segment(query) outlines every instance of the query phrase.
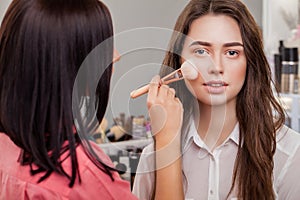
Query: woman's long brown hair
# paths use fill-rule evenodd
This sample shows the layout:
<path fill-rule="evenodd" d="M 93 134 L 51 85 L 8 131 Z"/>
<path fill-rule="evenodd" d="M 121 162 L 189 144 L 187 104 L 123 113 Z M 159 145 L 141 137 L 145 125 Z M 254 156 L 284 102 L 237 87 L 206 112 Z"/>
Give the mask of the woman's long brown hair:
<path fill-rule="evenodd" d="M 271 71 L 263 49 L 263 44 L 260 29 L 245 5 L 240 0 L 191 0 L 179 17 L 174 28 L 175 31 L 171 39 L 170 46 L 170 51 L 167 53 L 163 64 L 177 69 L 180 65 L 180 57 L 185 37 L 183 36 L 188 34 L 190 26 L 195 19 L 207 14 L 224 15 L 228 16 L 236 20 L 239 26 L 244 46 L 245 53 L 247 60 L 247 69 L 245 82 L 237 98 L 236 111 L 240 129 L 240 139 L 237 156 L 236 157 L 231 189 L 228 192 L 228 196 L 236 187 L 239 199 L 248 200 L 257 199 L 262 200 L 266 199 L 270 200 L 275 199 L 272 180 L 274 163 L 273 158 L 276 148 L 276 130 L 280 128 L 284 122 L 285 118 L 284 112 L 274 96 L 272 89 Z M 186 92 L 188 90 L 183 83 L 176 83 L 172 86 L 176 88 L 178 97 L 181 99 L 185 110 L 184 119 L 187 123 L 192 112 L 191 104 L 193 100 L 192 96 Z M 161 76 L 169 72 L 166 70 L 162 70 Z"/>

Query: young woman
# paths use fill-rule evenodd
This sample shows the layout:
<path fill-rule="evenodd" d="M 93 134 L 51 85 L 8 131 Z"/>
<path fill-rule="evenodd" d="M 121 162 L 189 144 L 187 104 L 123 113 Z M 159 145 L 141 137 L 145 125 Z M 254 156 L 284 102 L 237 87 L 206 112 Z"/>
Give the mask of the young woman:
<path fill-rule="evenodd" d="M 140 199 L 162 198 L 173 195 L 179 199 L 241 199 L 245 200 L 256 199 L 298 199 L 300 194 L 299 186 L 300 172 L 298 168 L 300 164 L 300 135 L 294 131 L 284 126 L 284 112 L 274 95 L 272 88 L 271 72 L 264 53 L 260 29 L 244 4 L 238 0 L 191 0 L 179 17 L 175 26 L 175 32 L 171 40 L 170 49 L 165 58 L 163 64 L 177 70 L 185 60 L 195 61 L 203 58 L 210 58 L 212 64 L 198 66 L 195 62 L 198 72 L 198 77 L 194 80 L 189 80 L 170 86 L 176 89 L 159 84 L 159 77 L 154 77 L 151 83 L 147 100 L 155 142 L 144 149 L 136 175 L 133 191 Z M 194 96 L 196 100 L 196 106 L 192 106 L 194 102 Z M 163 70 L 161 76 L 166 74 Z"/>
<path fill-rule="evenodd" d="M 103 3 L 97 0 L 14 0 L 10 6 L 3 20 L 0 31 L 0 111 L 0 148 L 2 152 L 0 156 L 0 199 L 137 199 L 131 194 L 129 183 L 121 180 L 108 157 L 94 143 L 86 141 L 88 131 L 95 130 L 95 124 L 99 124 L 93 115 L 88 116 L 88 107 L 82 112 L 80 101 L 87 96 L 96 96 L 95 104 L 89 107 L 95 108 L 98 121 L 102 120 L 107 105 L 112 67 L 112 61 L 119 58 L 113 58 L 113 30 L 111 18 L 109 11 Z M 94 48 L 103 43 L 102 51 L 98 51 L 97 58 L 99 62 L 88 61 L 87 70 L 80 74 L 80 81 L 75 81 L 84 60 Z M 92 87 L 98 77 L 92 77 L 97 72 L 102 77 L 96 83 L 96 87 Z"/>

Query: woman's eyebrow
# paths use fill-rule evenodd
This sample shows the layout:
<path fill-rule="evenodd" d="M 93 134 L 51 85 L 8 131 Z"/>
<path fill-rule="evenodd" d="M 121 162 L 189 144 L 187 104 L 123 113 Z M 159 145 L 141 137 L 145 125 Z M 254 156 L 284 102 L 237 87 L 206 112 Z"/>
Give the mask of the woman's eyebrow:
<path fill-rule="evenodd" d="M 212 46 L 212 44 L 207 42 L 201 41 L 196 41 L 192 42 L 189 46 L 189 47 L 197 45 L 208 46 Z"/>
<path fill-rule="evenodd" d="M 238 42 L 229 42 L 231 43 L 226 43 L 222 46 L 225 47 L 229 47 L 236 46 L 240 46 L 244 47 L 244 45 L 242 43 Z"/>
<path fill-rule="evenodd" d="M 189 46 L 189 47 L 197 45 L 206 46 L 210 46 L 208 47 L 212 46 L 212 44 L 208 42 L 200 41 L 196 41 L 192 42 Z M 223 47 L 229 47 L 236 46 L 240 46 L 244 47 L 244 45 L 242 43 L 238 42 L 231 42 L 223 44 Z"/>

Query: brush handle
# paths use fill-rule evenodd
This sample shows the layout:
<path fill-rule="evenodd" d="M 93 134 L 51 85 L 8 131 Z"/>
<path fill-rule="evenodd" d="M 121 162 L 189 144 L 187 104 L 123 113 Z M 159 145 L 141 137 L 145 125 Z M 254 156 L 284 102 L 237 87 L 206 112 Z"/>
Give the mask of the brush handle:
<path fill-rule="evenodd" d="M 142 95 L 148 92 L 149 88 L 149 84 L 146 85 L 138 89 L 131 92 L 130 95 L 132 99 L 133 97 L 133 99 Z"/>
<path fill-rule="evenodd" d="M 183 79 L 182 72 L 181 74 L 181 69 L 178 69 L 165 76 L 161 79 L 160 85 L 165 84 L 170 84 L 170 83 L 178 81 Z M 131 98 L 135 98 L 140 96 L 148 92 L 149 88 L 149 84 L 146 85 L 138 89 L 131 92 L 130 94 Z M 179 72 L 179 77 L 178 75 Z"/>

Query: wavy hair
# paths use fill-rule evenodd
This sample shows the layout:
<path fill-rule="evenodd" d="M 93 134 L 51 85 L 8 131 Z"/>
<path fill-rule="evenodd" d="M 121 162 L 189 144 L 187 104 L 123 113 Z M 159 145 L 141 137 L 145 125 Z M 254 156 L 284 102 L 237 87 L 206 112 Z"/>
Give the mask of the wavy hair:
<path fill-rule="evenodd" d="M 96 165 L 113 179 L 112 168 L 104 163 L 94 154 L 87 150 L 75 129 L 72 111 L 72 92 L 76 76 L 82 63 L 89 53 L 100 43 L 113 36 L 112 20 L 108 8 L 98 0 L 13 0 L 5 15 L 0 30 L 0 122 L 1 130 L 7 134 L 13 142 L 23 150 L 21 158 L 22 164 L 37 165 L 39 169 L 31 169 L 31 174 L 44 173 L 39 182 L 49 177 L 51 173 L 56 172 L 68 178 L 70 188 L 74 185 L 76 178 L 80 179 L 76 149 L 77 145 L 83 145 L 86 153 Z M 110 61 L 110 65 L 106 66 L 100 63 L 95 67 L 88 70 L 90 74 L 99 69 L 103 72 L 96 91 L 97 101 L 97 114 L 99 121 L 103 118 L 108 101 L 110 81 L 112 70 L 113 40 L 111 39 L 106 48 L 99 56 L 99 60 Z M 70 158 L 72 169 L 69 175 L 63 168 L 61 155 L 66 152 Z M 87 92 L 88 84 L 78 86 L 78 91 Z"/>
<path fill-rule="evenodd" d="M 276 148 L 276 130 L 280 128 L 284 122 L 285 118 L 284 112 L 280 105 L 277 101 L 272 90 L 272 85 L 271 72 L 268 62 L 264 53 L 261 32 L 254 19 L 244 4 L 238 0 L 191 0 L 182 12 L 177 20 L 170 43 L 170 50 L 166 55 L 162 65 L 170 66 L 175 69 L 179 68 L 181 60 L 180 56 L 185 38 L 189 31 L 192 22 L 202 16 L 207 14 L 224 15 L 231 17 L 236 21 L 239 27 L 244 45 L 244 49 L 247 61 L 246 78 L 243 86 L 237 97 L 236 111 L 240 129 L 240 140 L 234 170 L 231 189 L 228 191 L 228 195 L 237 187 L 238 197 L 244 200 L 250 200 L 255 199 L 266 200 L 275 199 L 272 182 L 274 162 L 273 158 Z M 186 92 L 188 90 L 183 82 L 172 85 L 176 88 L 178 97 L 181 99 L 185 110 L 184 119 L 187 123 L 192 113 L 192 107 L 190 106 L 193 100 L 192 95 Z M 165 75 L 168 71 L 162 69 L 161 76 Z"/>

